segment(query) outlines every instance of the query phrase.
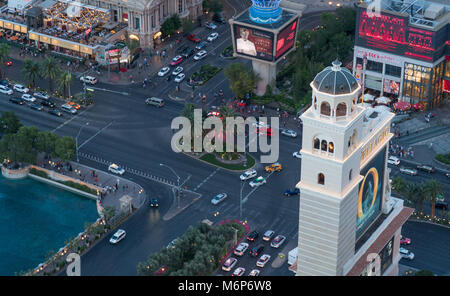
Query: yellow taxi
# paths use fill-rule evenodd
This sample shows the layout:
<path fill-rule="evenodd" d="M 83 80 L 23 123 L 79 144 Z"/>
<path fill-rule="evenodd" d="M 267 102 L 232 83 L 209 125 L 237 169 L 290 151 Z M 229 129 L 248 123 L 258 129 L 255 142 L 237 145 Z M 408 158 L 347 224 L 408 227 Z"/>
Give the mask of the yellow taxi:
<path fill-rule="evenodd" d="M 73 107 L 77 110 L 79 110 L 81 106 L 80 105 L 70 101 L 66 103 L 70 105 Z"/>
<path fill-rule="evenodd" d="M 281 164 L 277 162 L 278 163 L 274 163 L 265 167 L 265 171 L 267 172 L 271 172 L 275 171 L 278 172 L 282 170 L 282 166 Z"/>

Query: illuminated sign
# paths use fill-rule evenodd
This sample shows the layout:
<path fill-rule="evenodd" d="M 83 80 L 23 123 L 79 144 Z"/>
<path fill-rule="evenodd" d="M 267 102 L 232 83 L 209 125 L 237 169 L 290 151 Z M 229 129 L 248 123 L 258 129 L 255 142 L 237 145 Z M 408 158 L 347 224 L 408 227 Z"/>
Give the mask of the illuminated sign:
<path fill-rule="evenodd" d="M 235 24 L 234 27 L 235 45 L 236 53 L 242 55 L 259 59 L 269 61 L 273 61 L 273 45 L 274 35 L 272 32 L 268 32 L 239 25 Z"/>
<path fill-rule="evenodd" d="M 285 52 L 292 48 L 295 44 L 295 40 L 297 28 L 298 20 L 296 19 L 279 33 L 277 37 L 276 50 L 276 59 L 280 58 Z"/>
<path fill-rule="evenodd" d="M 372 141 L 366 144 L 361 150 L 361 164 L 365 161 L 368 156 L 370 156 L 374 149 L 376 149 L 389 135 L 389 125 L 388 125 L 374 137 Z"/>
<path fill-rule="evenodd" d="M 443 92 L 448 93 L 450 93 L 450 80 L 445 80 L 444 78 L 443 83 Z"/>

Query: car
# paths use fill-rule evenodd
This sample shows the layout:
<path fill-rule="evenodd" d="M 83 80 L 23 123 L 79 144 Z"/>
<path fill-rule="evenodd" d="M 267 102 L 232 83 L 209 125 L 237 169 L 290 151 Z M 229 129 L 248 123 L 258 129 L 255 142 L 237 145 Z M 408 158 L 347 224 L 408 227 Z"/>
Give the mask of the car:
<path fill-rule="evenodd" d="M 411 239 L 409 238 L 408 238 L 401 236 L 400 240 L 400 244 L 405 245 L 405 244 L 408 245 L 411 243 Z"/>
<path fill-rule="evenodd" d="M 211 42 L 217 39 L 219 35 L 217 32 L 215 32 L 211 33 L 207 38 L 207 41 Z"/>
<path fill-rule="evenodd" d="M 176 83 L 180 83 L 181 82 L 185 79 L 185 74 L 183 73 L 181 73 L 177 75 L 174 80 Z"/>
<path fill-rule="evenodd" d="M 175 248 L 177 240 L 179 239 L 177 238 L 174 239 L 168 244 L 166 248 L 168 249 L 172 249 Z"/>
<path fill-rule="evenodd" d="M 50 97 L 47 93 L 43 92 L 34 92 L 33 95 L 34 97 L 45 100 L 48 100 Z"/>
<path fill-rule="evenodd" d="M 257 178 L 256 179 L 251 181 L 249 184 L 252 188 L 255 187 L 261 186 L 262 185 L 266 183 L 267 182 L 265 178 L 261 176 Z"/>
<path fill-rule="evenodd" d="M 301 159 L 302 157 L 301 153 L 299 151 L 295 151 L 293 154 L 294 159 L 295 158 L 297 158 Z"/>
<path fill-rule="evenodd" d="M 425 165 L 421 164 L 422 165 L 418 165 L 417 168 L 418 169 L 422 171 L 424 171 L 430 173 L 434 173 L 435 170 L 434 167 L 433 167 L 429 165 Z"/>
<path fill-rule="evenodd" d="M 58 111 L 60 110 L 54 109 L 49 109 L 48 112 L 49 113 L 56 116 L 60 117 L 62 116 L 62 112 Z"/>
<path fill-rule="evenodd" d="M 183 57 L 179 55 L 175 56 L 171 61 L 170 64 L 171 66 L 175 66 L 179 64 L 183 61 Z"/>
<path fill-rule="evenodd" d="M 245 268 L 241 267 L 239 267 L 233 272 L 232 276 L 243 276 L 245 272 Z"/>
<path fill-rule="evenodd" d="M 10 66 L 12 66 L 13 62 L 9 60 L 10 61 L 5 62 L 4 64 L 9 67 Z"/>
<path fill-rule="evenodd" d="M 215 110 L 212 110 L 207 113 L 207 117 L 217 117 L 221 118 L 221 116 L 220 112 Z"/>
<path fill-rule="evenodd" d="M 62 106 L 61 104 L 61 109 L 66 112 L 72 114 L 76 114 L 77 112 L 77 110 L 75 108 L 68 104 L 63 104 Z"/>
<path fill-rule="evenodd" d="M 80 105 L 74 102 L 69 101 L 69 102 L 66 103 L 71 106 L 77 110 L 78 110 L 82 107 Z"/>
<path fill-rule="evenodd" d="M 268 172 L 275 172 L 273 171 L 277 172 L 281 171 L 283 169 L 281 164 L 277 162 L 275 163 L 274 163 L 265 167 L 265 171 Z"/>
<path fill-rule="evenodd" d="M 286 191 L 282 194 L 285 196 L 289 196 L 298 195 L 300 194 L 300 189 L 298 188 L 292 188 L 294 189 L 290 189 L 284 190 Z"/>
<path fill-rule="evenodd" d="M 448 203 L 444 201 L 436 201 L 435 204 L 435 208 L 444 210 L 448 210 Z"/>
<path fill-rule="evenodd" d="M 24 93 L 21 98 L 25 101 L 28 102 L 35 102 L 36 100 L 36 98 L 35 98 L 31 95 Z"/>
<path fill-rule="evenodd" d="M 35 103 L 31 102 L 27 104 L 29 105 L 28 106 L 32 109 L 39 111 L 42 111 L 43 109 L 42 105 Z"/>
<path fill-rule="evenodd" d="M 80 81 L 86 83 L 93 85 L 94 85 L 98 82 L 97 78 L 93 77 L 94 76 L 90 76 L 86 75 L 88 76 L 82 76 L 80 77 Z"/>
<path fill-rule="evenodd" d="M 413 253 L 410 251 L 404 248 L 400 247 L 399 251 L 401 258 L 412 260 L 414 259 L 414 253 Z"/>
<path fill-rule="evenodd" d="M 270 127 L 270 125 L 266 123 L 261 121 L 256 121 L 258 122 L 254 122 L 252 125 L 255 127 L 259 128 L 266 127 Z"/>
<path fill-rule="evenodd" d="M 387 161 L 388 164 L 390 164 L 398 166 L 400 163 L 400 162 L 399 158 L 398 158 L 394 156 L 390 156 Z"/>
<path fill-rule="evenodd" d="M 180 66 L 179 66 L 177 67 L 176 67 L 172 73 L 172 75 L 176 76 L 181 73 L 183 72 L 184 68 Z"/>
<path fill-rule="evenodd" d="M 11 84 L 6 80 L 2 79 L 0 81 L 0 85 L 3 85 L 8 87 L 11 88 Z"/>
<path fill-rule="evenodd" d="M 126 234 L 125 230 L 121 229 L 118 229 L 116 233 L 111 237 L 109 242 L 112 244 L 116 244 L 122 240 L 126 235 Z"/>
<path fill-rule="evenodd" d="M 26 93 L 25 94 L 29 92 L 29 89 L 26 87 L 20 84 L 15 84 L 13 88 L 15 90 L 22 93 Z"/>
<path fill-rule="evenodd" d="M 417 171 L 418 170 L 404 167 L 402 167 L 398 170 L 402 173 L 407 174 L 413 176 L 417 175 Z"/>
<path fill-rule="evenodd" d="M 248 249 L 249 245 L 248 243 L 242 242 L 235 248 L 234 253 L 235 255 L 239 256 L 243 256 L 247 249 Z"/>
<path fill-rule="evenodd" d="M 230 271 L 236 264 L 237 263 L 237 259 L 232 257 L 229 258 L 224 262 L 222 266 L 222 270 L 226 271 Z"/>
<path fill-rule="evenodd" d="M 9 101 L 16 104 L 23 105 L 25 102 L 22 98 L 18 97 L 13 97 L 9 99 Z"/>
<path fill-rule="evenodd" d="M 156 198 L 152 198 L 150 201 L 150 207 L 157 207 L 159 206 L 158 199 Z"/>
<path fill-rule="evenodd" d="M 212 19 L 214 20 L 212 21 L 214 21 L 221 24 L 225 24 L 226 23 L 225 19 L 220 15 L 221 14 L 215 13 Z"/>
<path fill-rule="evenodd" d="M 166 67 L 161 68 L 159 72 L 158 71 L 158 76 L 162 77 L 166 75 L 166 74 L 170 72 L 170 68 L 166 66 Z"/>
<path fill-rule="evenodd" d="M 177 53 L 180 54 L 182 54 L 185 50 L 189 48 L 189 47 L 188 45 L 184 45 L 182 46 L 177 49 Z"/>
<path fill-rule="evenodd" d="M 198 50 L 201 50 L 205 48 L 206 47 L 208 43 L 205 41 L 200 42 L 195 48 Z"/>
<path fill-rule="evenodd" d="M 40 103 L 43 107 L 44 106 L 51 108 L 55 108 L 56 104 L 55 106 L 55 103 L 50 100 L 41 100 Z"/>
<path fill-rule="evenodd" d="M 244 173 L 240 175 L 240 179 L 241 181 L 245 181 L 249 179 L 253 178 L 257 176 L 257 171 L 255 169 L 251 169 L 244 172 Z"/>
<path fill-rule="evenodd" d="M 264 249 L 264 245 L 260 244 L 260 245 L 254 247 L 250 250 L 249 255 L 253 257 L 257 257 Z"/>
<path fill-rule="evenodd" d="M 267 262 L 271 259 L 271 256 L 267 254 L 263 254 L 258 260 L 256 264 L 256 266 L 261 267 L 263 268 Z"/>
<path fill-rule="evenodd" d="M 11 95 L 13 94 L 13 90 L 6 86 L 2 85 L 0 85 L 0 93 Z"/>
<path fill-rule="evenodd" d="M 266 135 L 270 137 L 272 136 L 272 129 L 267 127 L 260 127 L 262 128 L 257 128 L 255 131 L 256 134 L 262 135 Z"/>
<path fill-rule="evenodd" d="M 206 27 L 213 30 L 217 29 L 217 26 L 213 23 L 207 22 L 206 24 L 205 22 L 205 27 Z"/>
<path fill-rule="evenodd" d="M 194 56 L 194 60 L 198 61 L 199 60 L 204 58 L 207 54 L 206 50 L 202 50 L 200 51 Z"/>
<path fill-rule="evenodd" d="M 258 269 L 255 269 L 251 270 L 251 272 L 247 275 L 250 276 L 257 276 L 261 273 L 260 272 Z"/>
<path fill-rule="evenodd" d="M 255 231 L 252 231 L 248 234 L 246 238 L 248 242 L 249 241 L 254 242 L 258 237 L 259 236 L 259 232 L 258 232 L 254 230 Z"/>
<path fill-rule="evenodd" d="M 185 59 L 186 59 L 194 54 L 195 52 L 193 48 L 188 48 L 184 50 L 181 54 Z"/>
<path fill-rule="evenodd" d="M 297 137 L 297 133 L 295 131 L 287 129 L 288 130 L 284 129 L 286 130 L 282 130 L 281 134 L 289 137 L 295 138 Z"/>
<path fill-rule="evenodd" d="M 190 34 L 186 36 L 187 39 L 195 43 L 199 43 L 201 39 L 194 35 L 194 34 Z"/>
<path fill-rule="evenodd" d="M 114 164 L 112 164 L 108 167 L 108 171 L 121 175 L 123 175 L 125 171 L 125 170 L 116 164 L 112 163 Z"/>
<path fill-rule="evenodd" d="M 282 235 L 278 235 L 272 240 L 271 245 L 271 247 L 276 248 L 278 248 L 285 242 L 286 238 L 286 237 Z"/>
<path fill-rule="evenodd" d="M 273 236 L 274 236 L 275 232 L 272 230 L 267 230 L 264 234 L 262 238 L 265 241 L 270 241 Z"/>
<path fill-rule="evenodd" d="M 216 205 L 218 204 L 227 198 L 227 194 L 225 193 L 221 193 L 217 195 L 211 200 L 211 203 L 214 205 Z"/>

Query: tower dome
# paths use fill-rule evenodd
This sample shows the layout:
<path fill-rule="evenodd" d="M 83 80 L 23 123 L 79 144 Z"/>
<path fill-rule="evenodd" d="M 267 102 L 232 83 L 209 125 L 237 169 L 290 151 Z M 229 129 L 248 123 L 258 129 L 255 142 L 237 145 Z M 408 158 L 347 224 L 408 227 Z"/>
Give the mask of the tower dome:
<path fill-rule="evenodd" d="M 332 66 L 327 67 L 315 76 L 312 84 L 318 91 L 329 94 L 334 95 L 350 94 L 351 93 L 358 88 L 358 84 L 356 80 L 352 74 L 348 69 L 340 67 L 342 63 L 336 60 L 332 64 Z"/>
<path fill-rule="evenodd" d="M 269 24 L 276 23 L 281 20 L 282 14 L 282 10 L 280 6 L 281 0 L 252 0 L 252 5 L 249 10 L 249 16 L 252 21 L 256 23 L 263 24 Z"/>

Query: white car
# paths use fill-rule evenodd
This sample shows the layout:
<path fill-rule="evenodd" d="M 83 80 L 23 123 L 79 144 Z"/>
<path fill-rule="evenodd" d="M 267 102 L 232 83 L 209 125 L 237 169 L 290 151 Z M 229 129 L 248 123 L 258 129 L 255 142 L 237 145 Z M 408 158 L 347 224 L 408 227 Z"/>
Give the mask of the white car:
<path fill-rule="evenodd" d="M 272 230 L 267 230 L 264 234 L 262 239 L 265 241 L 270 241 L 270 240 L 273 236 L 276 233 Z"/>
<path fill-rule="evenodd" d="M 390 156 L 387 161 L 388 164 L 390 164 L 398 166 L 400 163 L 400 162 L 399 158 L 398 158 L 394 156 Z"/>
<path fill-rule="evenodd" d="M 217 195 L 211 200 L 211 203 L 214 205 L 216 205 L 218 204 L 227 198 L 227 194 L 225 193 L 221 193 Z"/>
<path fill-rule="evenodd" d="M 232 257 L 229 258 L 224 262 L 222 266 L 222 270 L 226 271 L 230 271 L 236 264 L 237 263 L 237 259 Z"/>
<path fill-rule="evenodd" d="M 35 102 L 36 100 L 36 98 L 35 98 L 29 94 L 25 94 L 27 93 L 23 94 L 21 98 L 26 101 L 29 102 Z"/>
<path fill-rule="evenodd" d="M 302 159 L 300 158 L 302 158 L 302 154 L 301 156 L 300 152 L 297 151 L 293 153 L 293 157 L 296 158 Z"/>
<path fill-rule="evenodd" d="M 402 167 L 398 170 L 402 173 L 407 174 L 413 176 L 417 175 L 417 173 L 418 173 L 416 169 L 407 168 L 403 167 Z"/>
<path fill-rule="evenodd" d="M 10 95 L 13 94 L 13 89 L 12 91 L 9 87 L 2 85 L 0 85 L 0 93 L 6 94 Z"/>
<path fill-rule="evenodd" d="M 92 76 L 81 76 L 80 79 L 81 82 L 84 82 L 89 84 L 94 85 L 98 82 L 97 78 L 96 78 Z"/>
<path fill-rule="evenodd" d="M 202 50 L 200 51 L 194 56 L 194 60 L 198 61 L 199 60 L 204 58 L 207 54 L 206 50 Z"/>
<path fill-rule="evenodd" d="M 254 187 L 258 187 L 266 183 L 266 179 L 263 177 L 261 176 L 257 178 L 249 183 L 249 184 L 252 188 Z"/>
<path fill-rule="evenodd" d="M 178 74 L 174 80 L 174 81 L 178 83 L 183 81 L 185 77 L 185 74 L 183 73 L 179 73 L 181 74 Z"/>
<path fill-rule="evenodd" d="M 271 247 L 278 248 L 283 244 L 286 239 L 286 237 L 282 235 L 278 235 L 272 240 L 271 245 Z"/>
<path fill-rule="evenodd" d="M 267 254 L 263 254 L 258 260 L 256 264 L 258 267 L 262 267 L 262 269 L 269 260 L 270 260 L 271 256 Z"/>
<path fill-rule="evenodd" d="M 255 169 L 252 169 L 248 170 L 242 174 L 240 176 L 240 180 L 243 181 L 250 179 L 257 176 L 257 171 Z"/>
<path fill-rule="evenodd" d="M 269 128 L 270 126 L 270 125 L 264 122 L 258 121 L 259 122 L 254 122 L 253 125 L 254 127 L 261 128 Z"/>
<path fill-rule="evenodd" d="M 245 272 L 245 268 L 241 267 L 239 267 L 233 272 L 232 276 L 243 276 Z"/>
<path fill-rule="evenodd" d="M 51 97 L 49 95 L 44 92 L 37 92 L 33 93 L 33 96 L 41 99 L 47 100 Z"/>
<path fill-rule="evenodd" d="M 242 242 L 236 247 L 235 251 L 234 249 L 234 254 L 238 256 L 243 256 L 246 250 L 248 249 L 249 245 L 248 243 Z"/>
<path fill-rule="evenodd" d="M 207 22 L 205 25 L 205 27 L 210 28 L 208 29 L 213 29 L 213 30 L 217 29 L 217 27 L 214 23 L 210 22 L 212 23 Z"/>
<path fill-rule="evenodd" d="M 15 84 L 17 85 L 14 85 L 13 89 L 19 92 L 24 93 L 28 93 L 29 91 L 30 90 L 26 87 L 20 84 Z"/>
<path fill-rule="evenodd" d="M 162 77 L 166 75 L 166 74 L 170 72 L 170 68 L 168 67 L 164 67 L 158 72 L 158 76 Z"/>
<path fill-rule="evenodd" d="M 280 133 L 282 134 L 289 137 L 295 138 L 297 137 L 297 133 L 295 131 L 291 130 L 287 129 L 289 130 L 284 130 Z"/>
<path fill-rule="evenodd" d="M 217 39 L 219 34 L 216 32 L 214 32 L 210 34 L 207 39 L 210 43 L 211 42 Z"/>
<path fill-rule="evenodd" d="M 251 271 L 248 276 L 257 276 L 261 273 L 260 272 L 258 269 L 255 269 L 251 270 Z"/>
<path fill-rule="evenodd" d="M 116 164 L 112 163 L 114 164 L 111 164 L 108 168 L 109 171 L 113 173 L 120 174 L 118 175 L 123 175 L 125 171 L 125 170 Z"/>
<path fill-rule="evenodd" d="M 110 242 L 112 244 L 116 244 L 122 240 L 126 235 L 126 234 L 125 230 L 120 229 L 111 237 Z"/>
<path fill-rule="evenodd" d="M 172 73 L 172 75 L 176 76 L 180 74 L 182 71 L 183 73 L 184 68 L 180 66 L 177 67 L 177 69 L 176 67 Z"/>
<path fill-rule="evenodd" d="M 404 248 L 400 247 L 399 251 L 401 258 L 410 259 L 408 260 L 413 260 L 414 258 L 414 253 L 413 253 L 410 251 Z"/>

